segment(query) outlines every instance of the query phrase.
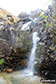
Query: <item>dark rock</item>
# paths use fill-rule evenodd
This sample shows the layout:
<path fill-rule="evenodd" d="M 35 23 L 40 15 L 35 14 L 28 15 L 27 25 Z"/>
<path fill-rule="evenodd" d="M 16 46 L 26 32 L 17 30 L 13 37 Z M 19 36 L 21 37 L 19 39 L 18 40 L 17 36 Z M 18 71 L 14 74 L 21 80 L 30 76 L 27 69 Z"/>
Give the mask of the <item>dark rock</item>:
<path fill-rule="evenodd" d="M 35 76 L 37 76 L 40 75 L 36 72 L 32 74 Z"/>
<path fill-rule="evenodd" d="M 11 47 L 6 40 L 2 39 L 0 39 L 0 55 L 4 56 L 2 55 L 7 56 L 5 55 L 10 56 L 11 52 Z"/>
<path fill-rule="evenodd" d="M 8 21 L 1 18 L 0 19 L 0 59 L 5 61 L 2 63 L 4 64 L 1 64 L 0 70 L 3 71 L 9 71 L 6 69 L 10 69 L 17 70 L 25 68 L 27 64 L 28 54 L 31 48 L 31 39 L 32 41 L 31 37 L 31 33 L 28 31 L 23 31 L 23 33 L 20 29 L 19 31 L 19 26 L 21 26 L 17 23 L 16 22 L 17 26 L 16 28 L 14 23 L 13 25 L 12 25 L 7 22 Z M 6 16 L 9 17 L 10 20 L 13 21 L 13 19 L 10 15 Z"/>
<path fill-rule="evenodd" d="M 14 21 L 13 17 L 11 15 L 7 15 L 8 19 L 12 22 Z"/>

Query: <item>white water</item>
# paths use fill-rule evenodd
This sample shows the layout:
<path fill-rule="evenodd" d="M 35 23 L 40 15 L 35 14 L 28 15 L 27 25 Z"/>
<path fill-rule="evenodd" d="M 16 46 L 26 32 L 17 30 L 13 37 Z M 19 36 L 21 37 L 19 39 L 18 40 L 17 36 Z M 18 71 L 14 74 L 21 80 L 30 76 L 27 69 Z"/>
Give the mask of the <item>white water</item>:
<path fill-rule="evenodd" d="M 31 23 L 31 22 L 32 21 L 26 23 L 26 25 L 25 23 L 21 29 L 22 30 L 29 30 L 29 27 Z"/>
<path fill-rule="evenodd" d="M 36 32 L 34 32 L 32 36 L 33 47 L 32 47 L 29 60 L 28 66 L 28 70 L 30 75 L 33 75 L 34 71 L 34 63 L 36 56 L 36 52 L 38 41 L 41 39 L 38 37 L 38 33 Z"/>
<path fill-rule="evenodd" d="M 39 40 L 41 39 L 38 37 L 38 33 L 37 32 L 33 32 L 32 35 L 32 41 L 33 45 L 30 53 L 29 59 L 28 66 L 26 70 L 24 70 L 24 74 L 26 75 L 27 73 L 27 76 L 33 76 L 34 70 L 34 64 L 36 56 L 37 45 Z M 29 30 L 31 22 L 31 21 L 23 25 L 22 30 L 21 28 L 22 31 Z"/>

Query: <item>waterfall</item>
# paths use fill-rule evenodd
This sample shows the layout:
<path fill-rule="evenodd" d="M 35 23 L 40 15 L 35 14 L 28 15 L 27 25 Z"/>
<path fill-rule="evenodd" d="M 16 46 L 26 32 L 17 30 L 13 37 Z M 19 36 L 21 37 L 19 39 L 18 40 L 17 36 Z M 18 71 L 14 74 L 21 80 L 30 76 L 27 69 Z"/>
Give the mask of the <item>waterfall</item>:
<path fill-rule="evenodd" d="M 29 30 L 29 27 L 31 23 L 31 21 L 27 22 L 26 25 L 25 23 L 21 29 L 21 30 L 25 31 L 23 30 Z"/>
<path fill-rule="evenodd" d="M 40 39 L 38 36 L 38 33 L 37 32 L 33 32 L 32 35 L 32 45 L 33 43 L 32 48 L 29 55 L 29 60 L 27 68 L 24 72 L 25 74 L 30 75 L 32 76 L 34 72 L 34 64 L 36 56 L 36 52 L 38 43 Z M 26 30 L 29 30 L 31 22 L 27 22 L 29 23 L 24 24 L 22 28 L 20 29 L 24 31 Z"/>
<path fill-rule="evenodd" d="M 28 66 L 29 74 L 32 74 L 33 76 L 34 68 L 34 63 L 36 56 L 36 52 L 38 41 L 41 39 L 38 37 L 38 33 L 36 32 L 34 32 L 32 36 L 32 39 L 33 45 L 30 53 Z"/>

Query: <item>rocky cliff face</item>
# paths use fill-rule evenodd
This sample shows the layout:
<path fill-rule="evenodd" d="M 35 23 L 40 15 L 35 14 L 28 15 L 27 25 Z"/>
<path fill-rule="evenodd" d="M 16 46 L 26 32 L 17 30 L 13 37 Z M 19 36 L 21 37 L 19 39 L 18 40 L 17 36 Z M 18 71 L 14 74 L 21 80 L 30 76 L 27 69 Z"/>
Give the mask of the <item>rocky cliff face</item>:
<path fill-rule="evenodd" d="M 11 12 L 7 12 L 5 9 L 1 8 L 0 9 L 0 18 L 2 18 L 6 20 L 7 20 L 8 23 L 13 24 L 13 22 L 15 22 L 19 20 L 19 18 L 18 18 L 10 13 Z"/>
<path fill-rule="evenodd" d="M 42 42 L 44 43 L 44 52 L 43 52 L 43 59 L 40 66 L 40 72 L 43 77 L 46 77 L 46 79 L 55 79 L 56 80 L 56 67 L 55 66 L 56 66 L 56 39 L 55 38 L 56 38 L 56 26 L 55 26 L 56 25 L 56 10 L 55 9 L 56 9 L 56 5 L 55 5 L 56 3 L 55 3 L 55 0 L 53 1 L 54 2 L 53 5 L 49 7 L 49 12 L 48 12 L 49 20 L 48 21 L 49 22 L 49 29 L 47 28 L 48 30 L 46 30 L 46 32 L 42 34 L 45 38 L 42 37 Z M 44 35 L 45 35 L 45 36 Z"/>
<path fill-rule="evenodd" d="M 11 69 L 12 67 L 13 70 L 25 68 L 27 64 L 27 59 L 28 57 L 27 56 L 31 47 L 31 36 L 30 32 L 26 31 L 21 31 L 21 27 L 20 27 L 19 23 L 16 22 L 19 21 L 19 18 L 16 17 L 9 13 L 3 9 L 0 9 L 0 71 L 9 71 L 6 69 Z"/>

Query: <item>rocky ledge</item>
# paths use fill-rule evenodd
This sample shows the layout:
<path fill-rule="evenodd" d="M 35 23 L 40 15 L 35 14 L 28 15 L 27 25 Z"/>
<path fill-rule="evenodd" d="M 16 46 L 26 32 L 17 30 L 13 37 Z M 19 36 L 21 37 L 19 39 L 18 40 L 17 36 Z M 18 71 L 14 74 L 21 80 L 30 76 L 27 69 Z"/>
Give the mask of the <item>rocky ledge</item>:
<path fill-rule="evenodd" d="M 31 35 L 29 31 L 21 31 L 20 28 L 21 28 L 19 24 L 17 23 L 16 25 L 15 22 L 20 20 L 19 19 L 19 18 L 16 17 L 9 13 L 3 9 L 0 9 L 1 13 L 0 14 L 2 13 L 3 17 L 0 15 L 1 16 L 0 19 L 0 72 L 6 72 L 4 71 L 11 72 L 14 70 L 24 69 L 26 66 L 28 62 L 27 62 L 29 50 L 31 49 Z M 7 18 L 8 17 L 10 18 Z"/>

